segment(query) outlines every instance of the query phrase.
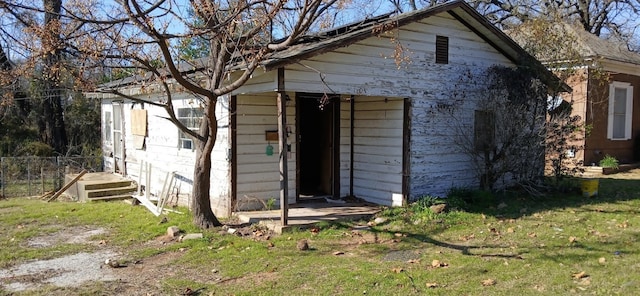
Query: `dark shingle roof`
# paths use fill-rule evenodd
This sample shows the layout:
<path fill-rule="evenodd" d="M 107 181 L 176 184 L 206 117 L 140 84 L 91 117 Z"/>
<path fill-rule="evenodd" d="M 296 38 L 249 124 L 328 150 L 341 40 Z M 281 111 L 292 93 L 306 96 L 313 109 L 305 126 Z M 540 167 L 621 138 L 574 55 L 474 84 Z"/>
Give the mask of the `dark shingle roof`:
<path fill-rule="evenodd" d="M 613 39 L 609 40 L 605 40 L 586 31 L 568 24 L 564 24 L 565 29 L 568 34 L 573 34 L 575 37 L 579 47 L 579 51 L 584 58 L 602 58 L 631 64 L 640 65 L 640 54 L 630 51 L 625 43 Z"/>

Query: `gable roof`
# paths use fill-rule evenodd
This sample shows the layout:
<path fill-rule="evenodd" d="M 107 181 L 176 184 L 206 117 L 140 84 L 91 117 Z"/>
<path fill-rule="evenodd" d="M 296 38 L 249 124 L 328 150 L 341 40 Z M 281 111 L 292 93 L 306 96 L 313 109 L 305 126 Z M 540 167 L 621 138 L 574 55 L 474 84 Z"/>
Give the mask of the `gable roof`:
<path fill-rule="evenodd" d="M 396 28 L 442 13 L 449 14 L 518 66 L 529 67 L 541 75 L 541 80 L 549 86 L 558 86 L 566 91 L 570 91 L 570 87 L 563 83 L 542 64 L 502 31 L 494 26 L 483 16 L 462 0 L 454 1 L 395 16 L 388 14 L 339 27 L 334 29 L 313 35 L 307 35 L 291 46 L 286 49 L 270 54 L 263 63 L 266 69 L 270 70 L 343 47 L 348 46 L 364 39 L 375 36 L 379 28 Z"/>
<path fill-rule="evenodd" d="M 318 33 L 302 36 L 292 45 L 285 49 L 270 53 L 260 64 L 267 70 L 271 70 L 340 48 L 348 46 L 357 42 L 376 35 L 381 29 L 387 30 L 403 26 L 442 13 L 447 13 L 453 17 L 518 66 L 528 67 L 535 71 L 543 82 L 550 87 L 558 87 L 565 91 L 571 91 L 570 87 L 562 82 L 539 61 L 528 53 L 519 45 L 502 31 L 494 26 L 483 16 L 462 0 L 454 1 L 394 16 L 392 12 Z M 204 58 L 177 66 L 186 72 L 190 72 L 198 68 L 206 67 L 207 62 Z M 107 83 L 101 86 L 106 87 L 122 86 L 134 82 L 141 77 L 129 77 L 121 80 Z M 243 69 L 243 64 L 230 65 L 234 69 Z"/>

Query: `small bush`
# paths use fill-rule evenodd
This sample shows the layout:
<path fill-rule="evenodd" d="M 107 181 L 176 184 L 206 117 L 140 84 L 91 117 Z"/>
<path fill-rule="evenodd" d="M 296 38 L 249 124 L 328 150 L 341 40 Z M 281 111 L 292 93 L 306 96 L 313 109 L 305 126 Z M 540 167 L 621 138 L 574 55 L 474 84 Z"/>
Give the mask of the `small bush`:
<path fill-rule="evenodd" d="M 461 188 L 453 188 L 448 191 L 447 197 L 447 202 L 451 208 L 456 208 L 462 210 L 470 210 L 470 208 L 478 208 L 489 207 L 495 203 L 496 198 L 490 191 L 473 189 Z"/>
<path fill-rule="evenodd" d="M 53 156 L 54 152 L 53 148 L 47 144 L 42 142 L 36 141 L 28 142 L 23 145 L 23 146 L 19 148 L 16 154 L 20 156 L 29 156 L 48 157 Z"/>
<path fill-rule="evenodd" d="M 428 209 L 432 206 L 436 204 L 440 204 L 445 202 L 445 201 L 438 197 L 428 195 L 426 196 L 421 197 L 413 203 L 410 204 L 411 209 L 417 212 L 420 212 Z"/>
<path fill-rule="evenodd" d="M 614 157 L 610 155 L 607 154 L 599 163 L 599 166 L 605 168 L 612 168 L 617 169 L 619 164 L 618 160 Z"/>

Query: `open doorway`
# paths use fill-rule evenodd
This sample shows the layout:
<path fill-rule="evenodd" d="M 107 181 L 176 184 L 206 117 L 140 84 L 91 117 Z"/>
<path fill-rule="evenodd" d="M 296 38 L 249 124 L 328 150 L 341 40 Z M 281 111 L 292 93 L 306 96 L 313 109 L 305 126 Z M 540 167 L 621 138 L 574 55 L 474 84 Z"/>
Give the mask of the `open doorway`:
<path fill-rule="evenodd" d="M 338 126 L 339 112 L 337 100 L 323 100 L 323 94 L 316 94 L 298 93 L 296 97 L 298 130 L 299 131 L 298 152 L 298 185 L 299 201 L 329 196 L 334 197 L 339 192 L 335 189 L 334 179 L 338 178 L 336 160 L 338 145 L 334 145 L 337 141 L 339 135 L 336 131 Z"/>

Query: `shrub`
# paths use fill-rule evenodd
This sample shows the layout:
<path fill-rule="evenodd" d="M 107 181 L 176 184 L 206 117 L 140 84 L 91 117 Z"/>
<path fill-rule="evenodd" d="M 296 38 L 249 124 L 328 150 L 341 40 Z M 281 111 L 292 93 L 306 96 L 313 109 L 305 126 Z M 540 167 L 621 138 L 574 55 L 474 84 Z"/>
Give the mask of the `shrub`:
<path fill-rule="evenodd" d="M 411 209 L 417 212 L 420 212 L 430 208 L 433 205 L 438 204 L 446 202 L 445 201 L 438 197 L 427 195 L 417 199 L 416 201 L 410 204 Z"/>
<path fill-rule="evenodd" d="M 617 169 L 619 164 L 618 160 L 614 157 L 610 155 L 607 154 L 601 161 L 600 159 L 599 166 L 600 166 L 604 168 L 612 168 Z"/>
<path fill-rule="evenodd" d="M 36 141 L 32 141 L 26 143 L 17 150 L 16 154 L 20 156 L 29 156 L 48 157 L 53 156 L 54 152 L 53 148 L 47 144 L 42 142 Z"/>

